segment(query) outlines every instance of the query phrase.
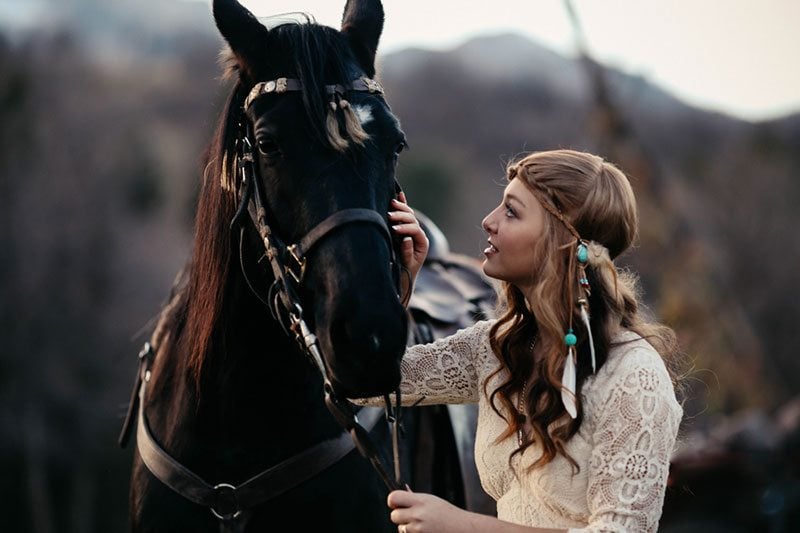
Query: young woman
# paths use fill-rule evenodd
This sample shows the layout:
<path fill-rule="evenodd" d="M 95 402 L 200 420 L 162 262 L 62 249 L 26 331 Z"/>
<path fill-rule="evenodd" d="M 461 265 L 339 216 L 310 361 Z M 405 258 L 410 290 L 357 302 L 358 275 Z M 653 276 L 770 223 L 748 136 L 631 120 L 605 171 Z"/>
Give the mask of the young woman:
<path fill-rule="evenodd" d="M 466 512 L 433 495 L 396 490 L 388 495 L 391 516 L 400 533 L 435 532 L 656 531 L 661 513 L 670 459 L 682 414 L 667 366 L 676 354 L 675 336 L 668 327 L 646 321 L 640 312 L 633 276 L 617 268 L 613 260 L 631 246 L 637 234 L 638 219 L 634 194 L 624 173 L 598 156 L 567 150 L 533 153 L 507 167 L 508 181 L 501 204 L 482 221 L 489 238 L 483 268 L 487 275 L 503 282 L 499 319 L 482 322 L 435 343 L 408 348 L 403 361 L 401 389 L 405 401 L 425 404 L 478 402 L 479 410 L 475 455 L 483 487 L 497 502 L 497 518 Z M 423 262 L 429 245 L 409 206 L 397 201 L 390 215 L 396 234 L 406 237 L 402 254 L 413 279 Z"/>

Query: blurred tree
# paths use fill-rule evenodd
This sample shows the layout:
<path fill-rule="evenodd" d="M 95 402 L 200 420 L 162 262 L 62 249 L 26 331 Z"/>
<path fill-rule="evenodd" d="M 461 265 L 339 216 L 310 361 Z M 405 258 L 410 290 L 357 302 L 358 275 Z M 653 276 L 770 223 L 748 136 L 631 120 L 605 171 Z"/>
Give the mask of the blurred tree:
<path fill-rule="evenodd" d="M 113 448 L 120 412 L 133 371 L 137 349 L 128 339 L 156 310 L 178 266 L 185 260 L 187 235 L 179 220 L 184 202 L 197 173 L 197 159 L 210 121 L 209 96 L 216 84 L 215 52 L 196 48 L 207 60 L 193 62 L 193 71 L 170 67 L 171 58 L 120 66 L 95 62 L 68 31 L 46 35 L 33 33 L 14 46 L 0 38 L 0 334 L 4 341 L 0 348 L 0 467 L 5 474 L 0 489 L 2 506 L 16 511 L 4 513 L 3 530 L 40 532 L 71 531 L 86 533 L 124 530 L 126 521 L 129 456 Z M 162 180 L 166 168 L 173 180 Z"/>
<path fill-rule="evenodd" d="M 420 210 L 439 225 L 445 226 L 449 223 L 452 210 L 454 206 L 459 205 L 457 191 L 454 182 L 456 173 L 447 164 L 443 158 L 436 158 L 429 155 L 419 156 L 411 152 L 403 155 L 398 170 L 398 178 L 412 206 Z"/>
<path fill-rule="evenodd" d="M 135 137 L 124 143 L 126 149 L 122 156 L 121 162 L 126 173 L 122 180 L 124 187 L 125 205 L 134 215 L 143 216 L 151 214 L 164 205 L 165 200 L 164 195 L 163 178 L 158 168 L 158 163 L 147 145 L 140 138 Z"/>

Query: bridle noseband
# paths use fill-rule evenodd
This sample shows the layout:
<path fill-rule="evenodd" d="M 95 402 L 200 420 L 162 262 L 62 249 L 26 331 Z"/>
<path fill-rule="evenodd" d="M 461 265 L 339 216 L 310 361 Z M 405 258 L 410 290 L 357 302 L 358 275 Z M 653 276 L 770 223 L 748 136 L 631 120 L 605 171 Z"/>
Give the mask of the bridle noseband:
<path fill-rule="evenodd" d="M 122 447 L 127 442 L 138 406 L 137 445 L 144 465 L 161 481 L 178 493 L 196 503 L 209 507 L 224 527 L 231 527 L 243 511 L 278 495 L 317 474 L 344 456 L 355 446 L 374 468 L 389 490 L 403 488 L 399 463 L 400 391 L 396 390 L 394 406 L 388 394 L 384 395 L 386 420 L 391 424 L 394 467 L 393 476 L 387 471 L 368 432 L 377 421 L 374 410 L 369 410 L 360 423 L 352 403 L 336 394 L 330 379 L 330 373 L 319 349 L 317 337 L 306 323 L 298 294 L 305 275 L 309 253 L 323 240 L 342 227 L 357 223 L 378 226 L 389 247 L 394 284 L 399 288 L 400 264 L 386 219 L 374 210 L 362 208 L 340 210 L 325 218 L 296 243 L 286 245 L 272 229 L 263 185 L 258 175 L 251 121 L 243 118 L 236 146 L 237 167 L 240 177 L 240 203 L 230 227 L 239 227 L 240 260 L 244 277 L 252 292 L 267 305 L 288 336 L 294 338 L 322 376 L 325 406 L 348 434 L 316 445 L 236 486 L 224 483 L 212 486 L 182 465 L 159 446 L 150 432 L 144 412 L 146 386 L 150 379 L 150 366 L 155 352 L 148 343 L 141 353 L 134 392 L 120 438 Z M 245 212 L 258 233 L 274 278 L 265 300 L 252 284 L 245 269 L 242 247 L 245 236 Z M 242 117 L 259 96 L 304 90 L 298 79 L 279 78 L 257 84 L 245 99 L 241 113 Z M 345 84 L 326 85 L 326 93 L 337 98 L 349 92 L 384 93 L 381 84 L 368 78 L 362 77 Z M 395 181 L 395 192 L 400 193 L 399 184 Z"/>

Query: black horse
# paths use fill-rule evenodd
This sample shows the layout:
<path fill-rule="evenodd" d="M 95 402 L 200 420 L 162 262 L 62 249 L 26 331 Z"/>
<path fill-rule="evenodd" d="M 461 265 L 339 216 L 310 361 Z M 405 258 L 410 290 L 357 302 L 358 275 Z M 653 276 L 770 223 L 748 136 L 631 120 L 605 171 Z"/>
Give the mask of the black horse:
<path fill-rule="evenodd" d="M 352 452 L 299 485 L 280 490 L 266 501 L 242 502 L 232 488 L 255 475 L 323 442 L 341 440 L 342 429 L 323 404 L 323 379 L 299 347 L 295 333 L 307 341 L 309 331 L 298 332 L 298 303 L 305 323 L 315 333 L 332 389 L 341 397 L 377 396 L 393 391 L 399 383 L 399 363 L 407 338 L 407 315 L 398 298 L 398 283 L 391 267 L 395 255 L 385 218 L 395 191 L 395 165 L 406 140 L 373 78 L 375 56 L 384 17 L 379 0 L 348 0 L 340 32 L 314 23 L 286 23 L 268 29 L 235 0 L 214 0 L 216 25 L 231 48 L 236 81 L 207 154 L 207 164 L 198 203 L 194 249 L 184 282 L 162 314 L 151 352 L 143 351 L 140 427 L 138 435 L 166 455 L 149 465 L 141 444 L 134 460 L 131 493 L 133 531 L 302 531 L 392 531 L 385 502 L 386 488 L 365 459 Z M 292 301 L 275 282 L 294 274 Z M 283 272 L 270 268 L 271 254 L 277 254 L 287 267 Z M 306 248 L 264 247 L 266 242 L 307 244 Z M 313 457 L 292 466 L 304 473 Z M 342 220 L 329 217 L 345 211 L 353 215 Z M 205 481 L 213 493 L 198 495 Z"/>
<path fill-rule="evenodd" d="M 385 216 L 396 190 L 395 167 L 406 140 L 372 76 L 384 14 L 378 0 L 348 1 L 341 32 L 305 21 L 266 28 L 234 0 L 214 1 L 215 22 L 231 48 L 231 67 L 237 79 L 209 149 L 197 211 L 194 253 L 140 358 L 138 379 L 121 439 L 123 446 L 137 425 L 137 449 L 130 492 L 133 531 L 393 531 L 385 501 L 388 484 L 353 449 L 353 442 L 325 405 L 336 398 L 377 396 L 393 391 L 399 380 L 399 361 L 407 339 L 422 343 L 452 332 L 490 314 L 494 293 L 472 264 L 448 252 L 443 236 L 428 222 L 432 246 L 407 315 L 399 300 L 399 270 Z M 487 497 L 479 488 L 471 455 L 475 409 L 433 407 L 407 410 L 401 478 L 473 510 L 493 512 Z M 381 449 L 393 439 L 378 410 L 357 413 Z M 343 424 L 358 435 L 350 417 Z"/>

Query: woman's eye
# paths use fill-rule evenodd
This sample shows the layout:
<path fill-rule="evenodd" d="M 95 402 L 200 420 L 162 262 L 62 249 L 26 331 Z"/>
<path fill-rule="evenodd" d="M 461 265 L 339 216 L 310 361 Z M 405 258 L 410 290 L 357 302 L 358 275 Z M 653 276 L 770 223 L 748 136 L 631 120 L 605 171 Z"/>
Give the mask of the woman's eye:
<path fill-rule="evenodd" d="M 505 207 L 506 216 L 509 217 L 515 217 L 516 215 L 513 209 L 510 205 L 506 204 Z"/>
<path fill-rule="evenodd" d="M 265 156 L 270 157 L 276 157 L 280 155 L 280 150 L 277 144 L 274 140 L 270 139 L 262 139 L 258 141 L 258 148 L 260 153 Z"/>

